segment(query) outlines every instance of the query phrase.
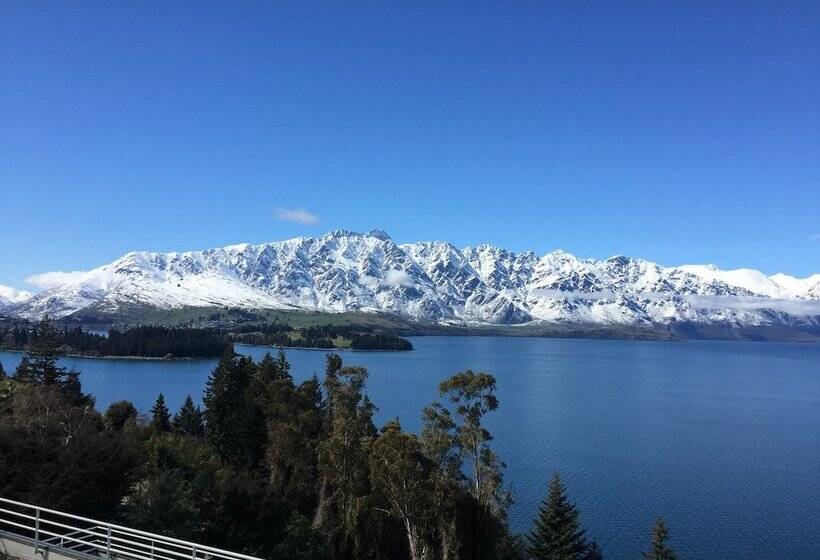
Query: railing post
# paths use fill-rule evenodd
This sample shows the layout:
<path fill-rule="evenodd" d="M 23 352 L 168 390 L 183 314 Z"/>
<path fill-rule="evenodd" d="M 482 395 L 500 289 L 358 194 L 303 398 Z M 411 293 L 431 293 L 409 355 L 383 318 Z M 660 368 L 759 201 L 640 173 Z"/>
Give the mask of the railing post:
<path fill-rule="evenodd" d="M 36 556 L 39 546 L 39 536 L 40 514 L 40 508 L 36 506 L 35 511 L 35 525 L 34 548 L 34 555 Z"/>
<path fill-rule="evenodd" d="M 154 556 L 155 542 L 152 538 L 151 543 L 150 556 L 151 560 L 153 560 Z"/>
<path fill-rule="evenodd" d="M 109 524 L 107 527 L 107 539 L 106 546 L 107 556 L 109 560 L 112 558 L 111 553 L 111 527 Z"/>
<path fill-rule="evenodd" d="M 196 560 L 196 545 L 192 546 L 192 560 Z"/>

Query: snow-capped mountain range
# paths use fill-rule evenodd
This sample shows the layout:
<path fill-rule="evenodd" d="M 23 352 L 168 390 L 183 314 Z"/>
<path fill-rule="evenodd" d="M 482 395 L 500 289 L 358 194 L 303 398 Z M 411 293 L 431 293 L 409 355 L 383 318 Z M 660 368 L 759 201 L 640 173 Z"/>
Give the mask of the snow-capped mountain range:
<path fill-rule="evenodd" d="M 201 251 L 165 253 L 131 252 L 113 262 L 81 274 L 72 274 L 67 282 L 33 295 L 0 296 L 0 310 L 3 314 L 35 319 L 47 314 L 58 319 L 89 309 L 114 313 L 123 306 L 144 305 L 162 308 L 215 307 L 312 310 L 330 313 L 352 311 L 388 313 L 412 320 L 437 323 L 515 325 L 535 322 L 604 325 L 667 325 L 678 322 L 820 327 L 820 273 L 803 279 L 781 274 L 769 276 L 755 270 L 720 270 L 710 264 L 666 267 L 646 260 L 617 256 L 601 261 L 580 258 L 560 250 L 539 256 L 532 252 L 516 253 L 487 244 L 460 249 L 447 242 L 396 243 L 384 232 L 376 230 L 366 233 L 335 231 L 318 238 L 299 238 L 257 245 L 242 244 Z"/>

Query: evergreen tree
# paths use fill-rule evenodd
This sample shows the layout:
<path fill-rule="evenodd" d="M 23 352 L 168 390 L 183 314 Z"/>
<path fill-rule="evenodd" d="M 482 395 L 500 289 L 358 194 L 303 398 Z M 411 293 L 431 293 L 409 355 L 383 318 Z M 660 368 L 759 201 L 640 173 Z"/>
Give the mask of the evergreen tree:
<path fill-rule="evenodd" d="M 30 338 L 30 342 L 26 348 L 26 352 L 17 368 L 13 377 L 14 381 L 20 384 L 29 385 L 57 386 L 72 404 L 79 406 L 93 406 L 95 400 L 90 396 L 82 393 L 78 372 L 57 365 L 57 360 L 63 354 L 58 342 L 59 334 L 54 324 L 49 318 L 45 316 L 36 326 Z"/>
<path fill-rule="evenodd" d="M 251 380 L 257 377 L 257 367 L 250 358 L 237 356 L 231 347 L 223 355 L 207 382 L 204 400 L 205 435 L 208 442 L 219 456 L 235 465 L 254 466 L 258 464 L 264 455 L 266 427 L 257 395 L 251 395 Z"/>
<path fill-rule="evenodd" d="M 2 407 L 4 403 L 10 396 L 12 392 L 12 382 L 5 374 L 2 367 L 2 363 L 0 363 L 0 414 L 2 414 Z"/>
<path fill-rule="evenodd" d="M 284 379 L 293 380 L 289 372 L 290 366 L 284 357 L 284 353 L 281 348 L 276 359 L 273 358 L 270 353 L 266 353 L 257 366 L 257 376 L 259 380 L 265 383 L 280 379 Z"/>
<path fill-rule="evenodd" d="M 158 433 L 169 431 L 171 426 L 170 421 L 171 420 L 170 413 L 165 401 L 164 395 L 160 393 L 152 409 L 152 414 L 151 427 Z"/>
<path fill-rule="evenodd" d="M 290 365 L 285 356 L 284 350 L 280 347 L 277 353 L 277 357 L 275 361 L 276 367 L 279 375 L 284 378 L 292 379 L 290 372 Z"/>
<path fill-rule="evenodd" d="M 668 527 L 662 518 L 658 518 L 654 524 L 652 536 L 651 549 L 643 555 L 646 560 L 676 560 L 677 556 L 674 551 L 668 547 L 666 543 L 669 537 Z"/>
<path fill-rule="evenodd" d="M 26 349 L 26 354 L 22 359 L 16 370 L 14 377 L 15 381 L 22 384 L 35 385 L 56 385 L 62 382 L 67 372 L 66 368 L 59 367 L 56 363 L 61 354 L 57 340 L 58 335 L 55 324 L 46 316 L 37 325 L 32 336 L 32 340 Z"/>
<path fill-rule="evenodd" d="M 176 432 L 189 435 L 198 438 L 204 436 L 204 424 L 203 415 L 201 409 L 195 405 L 189 394 L 180 410 L 174 417 L 172 423 L 173 428 Z"/>
<path fill-rule="evenodd" d="M 603 560 L 603 554 L 596 540 L 593 539 L 592 541 L 588 543 L 587 547 L 582 557 L 583 560 Z"/>
<path fill-rule="evenodd" d="M 578 519 L 578 513 L 574 505 L 569 501 L 559 475 L 557 473 L 550 482 L 548 496 L 539 508 L 539 512 L 532 532 L 528 537 L 528 552 L 531 559 L 536 560 L 580 560 L 586 551 L 587 547 L 585 543 L 584 532 L 579 526 Z"/>

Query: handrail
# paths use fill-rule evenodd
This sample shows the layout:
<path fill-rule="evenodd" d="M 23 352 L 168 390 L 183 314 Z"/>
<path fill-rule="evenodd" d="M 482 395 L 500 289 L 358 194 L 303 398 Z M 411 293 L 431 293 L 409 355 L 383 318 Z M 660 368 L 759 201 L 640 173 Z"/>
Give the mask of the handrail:
<path fill-rule="evenodd" d="M 63 541 L 69 541 L 96 551 L 103 557 L 112 560 L 117 556 L 138 560 L 175 560 L 179 559 L 202 560 L 262 560 L 255 557 L 222 549 L 101 521 L 0 497 L 0 504 L 15 507 L 24 511 L 0 508 L 0 531 L 5 525 L 24 530 L 34 535 L 33 541 L 36 550 L 41 545 L 57 549 L 71 550 L 62 546 Z M 65 519 L 90 525 L 85 527 L 73 525 Z M 61 518 L 59 522 L 52 519 L 44 518 L 44 515 Z M 54 529 L 49 531 L 41 527 L 43 523 Z M 59 539 L 61 545 L 55 545 L 54 539 Z M 54 532 L 64 528 L 66 533 Z M 48 537 L 48 542 L 43 540 L 43 536 Z M 29 539 L 29 535 L 20 535 Z"/>

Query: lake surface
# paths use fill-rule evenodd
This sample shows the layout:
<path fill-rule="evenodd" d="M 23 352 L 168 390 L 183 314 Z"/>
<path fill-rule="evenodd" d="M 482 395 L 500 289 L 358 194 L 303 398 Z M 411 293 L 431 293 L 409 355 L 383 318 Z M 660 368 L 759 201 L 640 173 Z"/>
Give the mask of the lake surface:
<path fill-rule="evenodd" d="M 697 560 L 726 558 L 815 560 L 820 557 L 820 345 L 729 342 L 658 342 L 482 337 L 412 337 L 416 351 L 403 353 L 341 352 L 345 363 L 367 366 L 371 374 L 367 390 L 378 406 L 377 424 L 398 416 L 406 430 L 419 429 L 421 408 L 436 398 L 436 384 L 448 375 L 469 368 L 491 372 L 497 377 L 500 407 L 488 424 L 496 439 L 495 447 L 507 464 L 505 479 L 517 497 L 509 519 L 516 530 L 528 529 L 552 473 L 560 471 L 589 534 L 597 539 L 608 559 L 635 559 L 646 549 L 652 522 L 658 515 L 666 518 L 681 559 Z M 115 400 L 129 399 L 146 412 L 161 391 L 172 407 L 179 407 L 187 394 L 200 398 L 214 361 L 152 361 L 67 358 L 64 363 L 81 371 L 84 389 L 95 394 L 101 410 Z M 297 381 L 324 370 L 325 351 L 288 349 L 286 353 Z M 0 359 L 8 372 L 16 366 L 21 354 L 0 352 Z M 236 350 L 260 358 L 268 349 L 240 346 Z"/>

